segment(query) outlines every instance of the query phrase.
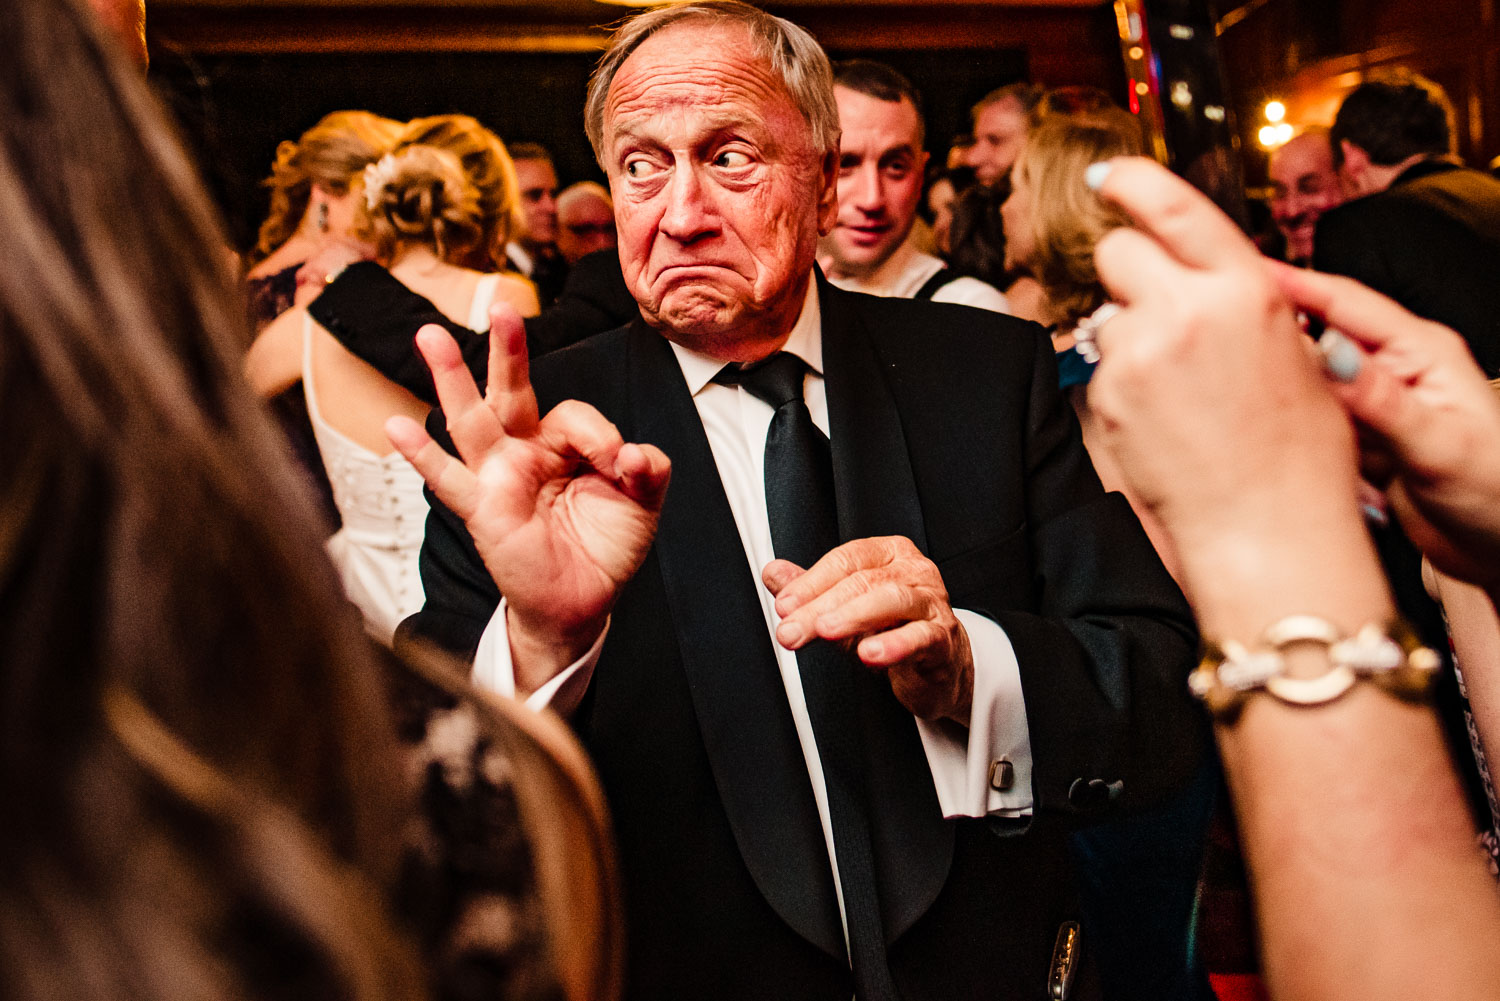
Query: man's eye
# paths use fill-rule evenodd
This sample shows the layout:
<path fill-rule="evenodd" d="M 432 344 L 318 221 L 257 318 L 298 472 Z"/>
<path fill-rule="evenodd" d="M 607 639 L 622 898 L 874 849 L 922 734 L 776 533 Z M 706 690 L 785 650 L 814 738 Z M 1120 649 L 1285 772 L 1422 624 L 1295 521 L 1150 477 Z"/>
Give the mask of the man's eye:
<path fill-rule="evenodd" d="M 737 169 L 750 165 L 750 158 L 746 153 L 736 150 L 726 150 L 719 153 L 714 161 L 715 166 L 731 169 Z"/>
<path fill-rule="evenodd" d="M 656 171 L 656 167 L 649 160 L 642 158 L 627 160 L 624 166 L 625 174 L 632 178 L 639 179 L 649 176 Z"/>

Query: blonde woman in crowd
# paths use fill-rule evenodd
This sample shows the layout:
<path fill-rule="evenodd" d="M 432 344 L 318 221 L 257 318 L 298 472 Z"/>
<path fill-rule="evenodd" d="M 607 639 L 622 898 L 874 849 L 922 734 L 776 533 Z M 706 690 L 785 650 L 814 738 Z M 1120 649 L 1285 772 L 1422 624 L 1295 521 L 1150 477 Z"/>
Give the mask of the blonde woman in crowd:
<path fill-rule="evenodd" d="M 300 306 L 285 313 L 256 339 L 246 359 L 246 375 L 262 396 L 272 396 L 300 382 L 343 526 L 329 541 L 329 551 L 342 572 L 346 593 L 363 612 L 373 634 L 388 643 L 399 621 L 422 606 L 423 593 L 417 565 L 426 513 L 421 478 L 386 440 L 382 424 L 393 413 L 423 420 L 428 406 L 349 353 Z M 459 265 L 488 237 L 480 194 L 454 153 L 429 144 L 401 145 L 367 169 L 355 190 L 361 204 L 356 233 L 373 244 L 377 262 L 354 267 L 389 271 L 388 277 L 430 300 L 450 320 L 476 330 L 488 328 L 488 311 L 504 278 Z"/>
<path fill-rule="evenodd" d="M 1123 481 L 1111 465 L 1108 452 L 1097 447 L 1099 431 L 1084 392 L 1094 366 L 1091 345 L 1075 343 L 1080 326 L 1087 331 L 1091 315 L 1107 305 L 1108 294 L 1100 283 L 1093 262 L 1094 246 L 1106 233 L 1129 222 L 1123 211 L 1102 201 L 1083 181 L 1088 165 L 1113 156 L 1138 155 L 1143 148 L 1139 121 L 1123 109 L 1107 107 L 1076 114 L 1053 112 L 1034 127 L 1011 173 L 1011 193 L 1000 209 L 1005 229 L 1006 269 L 1022 272 L 1035 280 L 1039 290 L 1036 307 L 1038 321 L 1052 328 L 1053 344 L 1058 353 L 1060 384 L 1071 400 L 1082 424 L 1085 442 L 1106 489 L 1120 489 Z M 1165 539 L 1138 505 L 1136 510 L 1169 570 L 1174 565 Z"/>
<path fill-rule="evenodd" d="M 400 145 L 425 144 L 445 149 L 458 158 L 478 193 L 482 217 L 482 236 L 463 262 L 468 266 L 485 272 L 509 270 L 504 249 L 519 227 L 520 195 L 514 164 L 504 144 L 497 135 L 469 115 L 447 114 L 415 119 L 403 130 Z M 534 287 L 520 275 L 511 272 L 507 274 L 498 295 L 525 317 L 539 313 Z"/>
<path fill-rule="evenodd" d="M 259 329 L 294 303 L 298 269 L 330 245 L 354 241 L 353 229 L 358 216 L 357 196 L 351 193 L 352 184 L 366 166 L 376 161 L 400 136 L 403 124 L 365 111 L 339 111 L 326 115 L 294 141 L 282 141 L 265 185 L 271 189 L 269 214 L 260 227 L 256 246 L 249 252 L 247 280 L 250 294 L 252 320 Z"/>

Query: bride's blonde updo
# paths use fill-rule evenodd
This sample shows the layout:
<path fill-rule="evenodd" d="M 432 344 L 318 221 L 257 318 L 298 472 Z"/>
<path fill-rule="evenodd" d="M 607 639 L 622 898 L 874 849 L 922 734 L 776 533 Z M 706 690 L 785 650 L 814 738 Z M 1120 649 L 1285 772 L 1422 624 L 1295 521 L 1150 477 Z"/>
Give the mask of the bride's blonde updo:
<path fill-rule="evenodd" d="M 457 262 L 479 243 L 483 235 L 483 215 L 478 192 L 455 155 L 436 147 L 418 144 L 396 149 L 364 169 L 365 214 L 360 225 L 360 235 L 374 243 L 379 262 L 389 265 L 401 246 L 415 244 L 430 247 L 444 262 Z"/>

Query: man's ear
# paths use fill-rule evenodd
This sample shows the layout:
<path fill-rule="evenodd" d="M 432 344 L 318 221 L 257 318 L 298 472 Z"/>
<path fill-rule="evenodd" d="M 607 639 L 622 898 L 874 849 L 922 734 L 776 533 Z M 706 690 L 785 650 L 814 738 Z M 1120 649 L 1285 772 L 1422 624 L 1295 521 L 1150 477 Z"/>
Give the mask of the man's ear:
<path fill-rule="evenodd" d="M 1340 143 L 1340 151 L 1342 155 L 1342 162 L 1337 170 L 1345 194 L 1352 197 L 1364 193 L 1363 181 L 1371 162 L 1368 152 L 1344 138 Z"/>
<path fill-rule="evenodd" d="M 820 182 L 822 186 L 818 200 L 819 236 L 827 236 L 834 228 L 838 213 L 838 170 L 840 150 L 836 147 L 825 152 L 820 167 Z"/>

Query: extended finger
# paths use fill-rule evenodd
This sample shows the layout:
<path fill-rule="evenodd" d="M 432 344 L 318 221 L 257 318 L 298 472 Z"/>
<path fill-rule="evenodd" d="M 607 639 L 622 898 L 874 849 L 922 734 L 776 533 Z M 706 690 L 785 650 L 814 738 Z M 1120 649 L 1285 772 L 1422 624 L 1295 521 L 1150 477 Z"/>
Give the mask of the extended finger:
<path fill-rule="evenodd" d="M 907 622 L 931 618 L 935 612 L 933 597 L 927 590 L 906 583 L 890 580 L 851 594 L 846 598 L 820 609 L 812 623 L 818 638 L 835 641 L 865 636 L 893 628 Z"/>
<path fill-rule="evenodd" d="M 918 661 L 945 660 L 951 636 L 950 630 L 929 619 L 918 619 L 863 639 L 856 645 L 856 653 L 862 663 L 873 668 L 888 668 L 908 662 Z"/>
<path fill-rule="evenodd" d="M 907 588 L 886 565 L 857 571 L 844 577 L 782 618 L 777 630 L 778 637 L 787 648 L 795 649 L 813 638 L 843 639 L 875 629 L 883 629 L 912 617 L 916 605 Z M 861 617 L 876 608 L 880 621 L 864 623 Z M 860 621 L 862 628 L 849 628 L 850 621 Z M 900 609 L 899 617 L 892 617 L 891 609 Z"/>
<path fill-rule="evenodd" d="M 896 537 L 854 539 L 833 549 L 820 559 L 801 576 L 784 588 L 777 598 L 775 609 L 778 615 L 785 617 L 851 575 L 861 570 L 885 565 L 909 553 L 916 553 L 915 547 L 907 540 Z"/>
<path fill-rule="evenodd" d="M 490 342 L 487 394 L 492 408 L 509 434 L 520 437 L 529 434 L 539 424 L 539 407 L 529 377 L 529 366 L 524 323 L 518 312 L 508 303 L 498 299 L 489 307 Z"/>
<path fill-rule="evenodd" d="M 1153 161 L 1140 157 L 1124 157 L 1091 167 L 1091 182 L 1102 197 L 1119 205 L 1131 216 L 1139 228 L 1152 236 L 1177 260 L 1192 267 L 1204 269 L 1219 268 L 1258 259 L 1260 255 L 1236 225 L 1204 195 L 1187 182 Z"/>
<path fill-rule="evenodd" d="M 440 501 L 466 522 L 477 504 L 477 479 L 469 469 L 441 448 L 416 421 L 404 416 L 395 416 L 386 421 L 384 428 L 387 436 L 394 446 L 418 471 Z"/>
<path fill-rule="evenodd" d="M 504 430 L 479 393 L 471 373 L 463 361 L 459 348 L 448 331 L 436 324 L 428 324 L 420 328 L 416 337 L 416 343 L 432 374 L 439 403 L 448 429 L 460 456 L 467 462 L 474 463 L 504 435 Z"/>
<path fill-rule="evenodd" d="M 1337 331 L 1329 330 L 1320 342 L 1327 372 L 1332 378 L 1336 395 L 1364 432 L 1363 439 L 1372 437 L 1397 455 L 1407 452 L 1415 445 L 1420 447 L 1419 439 L 1427 421 L 1427 410 L 1415 399 L 1408 383 L 1384 365 L 1372 364 L 1370 357 L 1352 340 Z"/>
<path fill-rule="evenodd" d="M 1328 325 L 1352 337 L 1368 348 L 1375 348 L 1407 342 L 1433 344 L 1444 340 L 1444 333 L 1455 340 L 1459 336 L 1438 325 L 1417 317 L 1392 300 L 1347 277 L 1323 274 L 1270 261 L 1270 272 L 1286 296 L 1298 308 L 1323 318 Z"/>
<path fill-rule="evenodd" d="M 1114 301 L 1127 306 L 1164 299 L 1171 294 L 1180 292 L 1186 273 L 1185 267 L 1171 256 L 1150 236 L 1128 228 L 1116 228 L 1101 238 L 1095 247 L 1094 258 L 1097 276 Z M 1101 334 L 1110 324 L 1106 323 L 1100 330 Z M 1101 353 L 1105 350 L 1101 341 Z"/>

